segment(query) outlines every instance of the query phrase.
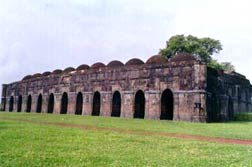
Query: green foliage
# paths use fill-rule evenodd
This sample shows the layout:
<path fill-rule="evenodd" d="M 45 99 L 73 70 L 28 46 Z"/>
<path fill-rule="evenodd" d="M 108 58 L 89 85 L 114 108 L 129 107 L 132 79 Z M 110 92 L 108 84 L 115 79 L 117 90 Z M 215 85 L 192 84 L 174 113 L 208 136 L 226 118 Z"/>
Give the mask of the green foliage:
<path fill-rule="evenodd" d="M 244 112 L 240 112 L 242 113 L 236 113 L 234 116 L 234 120 L 237 121 L 252 121 L 252 113 Z"/>
<path fill-rule="evenodd" d="M 187 36 L 181 35 L 177 35 L 172 37 L 167 42 L 167 44 L 166 48 L 160 50 L 160 54 L 165 56 L 168 58 L 172 58 L 170 57 L 174 56 L 179 53 L 189 53 L 194 55 L 198 55 L 201 59 L 207 63 L 210 63 L 212 59 L 210 55 L 217 54 L 222 50 L 222 46 L 219 40 L 215 40 L 210 38 L 198 38 L 191 35 Z"/>
<path fill-rule="evenodd" d="M 229 62 L 222 62 L 221 65 L 222 65 L 222 69 L 226 71 L 231 71 L 229 72 L 234 71 L 235 71 L 235 69 L 234 65 L 233 65 Z"/>
<path fill-rule="evenodd" d="M 230 72 L 235 71 L 235 67 L 229 62 L 225 62 L 219 63 L 217 60 L 213 59 L 209 62 L 211 63 L 208 63 L 208 66 L 217 70 L 223 70 L 228 71 Z"/>

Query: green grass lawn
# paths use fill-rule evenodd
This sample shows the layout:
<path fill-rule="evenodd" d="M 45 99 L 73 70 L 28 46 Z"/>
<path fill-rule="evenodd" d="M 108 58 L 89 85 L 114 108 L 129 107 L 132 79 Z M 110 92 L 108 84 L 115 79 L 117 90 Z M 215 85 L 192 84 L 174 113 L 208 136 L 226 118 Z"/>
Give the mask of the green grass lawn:
<path fill-rule="evenodd" d="M 161 132 L 186 134 L 221 137 L 243 139 L 248 139 L 252 140 L 252 122 L 215 123 L 209 124 L 151 120 L 143 120 L 116 118 L 95 117 L 85 116 L 66 115 L 25 113 L 10 113 L 0 112 L 0 166 L 23 166 L 25 167 L 30 166 L 34 167 L 45 166 L 109 166 L 130 166 L 211 166 L 252 166 L 252 146 L 248 146 L 198 141 L 154 135 L 142 135 L 129 133 L 125 130 L 143 132 Z M 51 124 L 45 124 L 45 122 L 52 123 L 62 123 L 72 125 L 81 125 L 93 128 L 90 129 L 83 129 L 72 127 L 64 127 Z M 124 132 L 108 130 L 111 129 L 124 130 Z M 20 120 L 31 120 L 32 122 L 24 122 Z M 99 130 L 99 128 L 105 128 L 105 130 Z"/>

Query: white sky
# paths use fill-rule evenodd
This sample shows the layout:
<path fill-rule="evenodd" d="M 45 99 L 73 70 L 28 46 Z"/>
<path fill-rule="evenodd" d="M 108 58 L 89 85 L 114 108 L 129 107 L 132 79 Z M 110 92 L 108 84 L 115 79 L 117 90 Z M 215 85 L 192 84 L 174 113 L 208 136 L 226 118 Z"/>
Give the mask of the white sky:
<path fill-rule="evenodd" d="M 223 50 L 220 55 L 215 58 L 221 61 L 231 61 L 235 66 L 237 71 L 243 74 L 252 81 L 252 58 L 250 55 L 252 52 L 252 0 L 154 0 L 40 0 L 0 0 L 0 83 L 7 83 L 20 80 L 27 74 L 42 73 L 46 71 L 52 71 L 58 68 L 63 69 L 70 66 L 76 67 L 81 64 L 87 64 L 91 65 L 96 62 L 100 61 L 106 64 L 112 60 L 117 59 L 125 63 L 129 58 L 137 57 L 145 61 L 151 56 L 157 54 L 160 48 L 165 47 L 165 42 L 172 36 L 178 34 L 191 34 L 200 37 L 209 37 L 220 40 L 223 45 Z"/>

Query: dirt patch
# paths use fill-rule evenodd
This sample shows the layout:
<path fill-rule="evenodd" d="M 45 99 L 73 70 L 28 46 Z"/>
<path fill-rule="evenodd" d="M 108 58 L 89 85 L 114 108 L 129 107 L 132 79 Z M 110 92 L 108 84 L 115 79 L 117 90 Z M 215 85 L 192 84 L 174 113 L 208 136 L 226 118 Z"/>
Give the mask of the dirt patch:
<path fill-rule="evenodd" d="M 220 143 L 229 144 L 249 145 L 252 145 L 252 140 L 232 139 L 232 138 L 212 137 L 202 136 L 196 135 L 180 134 L 176 133 L 158 132 L 144 131 L 130 130 L 115 128 L 109 128 L 92 126 L 84 125 L 79 125 L 68 123 L 59 123 L 45 122 L 41 122 L 29 120 L 22 119 L 4 118 L 0 118 L 2 120 L 10 120 L 22 122 L 35 124 L 42 125 L 47 125 L 58 126 L 68 128 L 77 128 L 83 130 L 87 130 L 104 131 L 108 131 L 125 134 L 125 133 L 130 134 L 146 136 L 162 136 L 175 138 L 182 139 L 192 140 L 203 141 Z"/>

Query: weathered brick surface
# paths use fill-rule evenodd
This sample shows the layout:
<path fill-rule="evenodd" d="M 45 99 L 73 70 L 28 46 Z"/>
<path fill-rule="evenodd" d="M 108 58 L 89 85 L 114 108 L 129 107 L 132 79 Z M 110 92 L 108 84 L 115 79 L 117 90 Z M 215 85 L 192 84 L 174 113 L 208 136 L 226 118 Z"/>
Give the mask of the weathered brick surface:
<path fill-rule="evenodd" d="M 145 119 L 160 119 L 161 109 L 161 99 L 162 93 L 167 89 L 171 89 L 173 96 L 173 120 L 178 120 L 202 122 L 209 121 L 217 110 L 218 116 L 225 120 L 230 109 L 227 96 L 232 96 L 233 102 L 233 110 L 238 111 L 251 111 L 251 86 L 248 80 L 240 76 L 232 74 L 218 74 L 213 70 L 207 69 L 206 65 L 193 57 L 189 55 L 178 55 L 168 61 L 155 55 L 144 64 L 140 60 L 134 59 L 124 65 L 117 61 L 112 61 L 107 67 L 100 63 L 96 63 L 90 68 L 86 65 L 82 65 L 76 69 L 71 68 L 67 68 L 63 71 L 57 70 L 51 73 L 49 72 L 26 77 L 21 81 L 3 85 L 2 96 L 2 108 L 9 112 L 10 104 L 10 98 L 14 97 L 13 109 L 17 112 L 18 101 L 18 97 L 22 95 L 22 111 L 26 111 L 27 105 L 27 99 L 30 94 L 32 97 L 32 112 L 36 112 L 38 96 L 41 94 L 43 99 L 42 104 L 42 112 L 46 113 L 48 110 L 49 96 L 52 92 L 54 96 L 54 109 L 53 113 L 59 114 L 61 110 L 61 101 L 63 93 L 66 92 L 68 97 L 68 103 L 67 114 L 75 114 L 77 93 L 81 92 L 83 96 L 82 115 L 91 115 L 93 107 L 93 96 L 96 91 L 100 93 L 101 97 L 100 116 L 111 117 L 113 92 L 119 91 L 121 96 L 121 117 L 133 118 L 135 110 L 135 95 L 138 90 L 143 90 L 145 98 Z M 211 100 L 214 93 L 218 102 Z M 218 107 L 211 107 L 214 103 L 218 103 Z"/>
<path fill-rule="evenodd" d="M 240 74 L 233 72 L 229 73 L 222 71 L 217 71 L 208 67 L 208 75 L 207 79 L 208 83 L 207 89 L 208 93 L 208 114 L 209 120 L 218 121 L 225 121 L 233 119 L 235 113 L 240 112 L 252 112 L 251 96 L 252 92 L 252 88 L 250 82 L 245 77 Z"/>

